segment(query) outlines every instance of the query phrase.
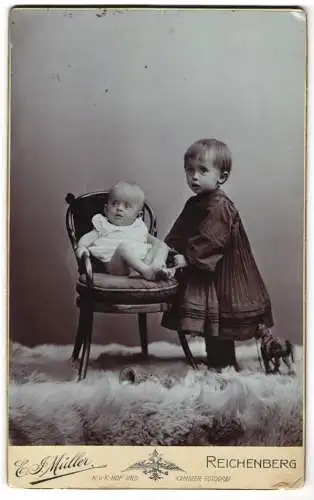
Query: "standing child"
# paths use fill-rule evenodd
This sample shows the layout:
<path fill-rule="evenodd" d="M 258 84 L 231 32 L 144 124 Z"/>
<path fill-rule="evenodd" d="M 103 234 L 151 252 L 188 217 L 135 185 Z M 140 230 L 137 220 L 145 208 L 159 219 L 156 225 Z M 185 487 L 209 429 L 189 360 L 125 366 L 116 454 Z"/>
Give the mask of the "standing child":
<path fill-rule="evenodd" d="M 220 187 L 229 177 L 232 163 L 230 151 L 226 144 L 215 139 L 202 139 L 191 145 L 184 156 L 184 165 L 187 183 L 195 195 L 188 200 L 165 240 L 166 244 L 176 253 L 174 258 L 176 265 L 183 268 L 179 278 L 180 282 L 178 292 L 170 310 L 163 315 L 162 325 L 167 328 L 177 330 L 185 352 L 189 355 L 185 334 L 203 335 L 205 339 L 208 366 L 218 369 L 231 364 L 238 369 L 235 353 L 235 340 L 247 340 L 255 335 L 258 324 L 273 325 L 271 305 L 267 291 L 254 259 L 247 235 L 237 209 Z M 191 365 L 195 363 L 190 356 Z"/>

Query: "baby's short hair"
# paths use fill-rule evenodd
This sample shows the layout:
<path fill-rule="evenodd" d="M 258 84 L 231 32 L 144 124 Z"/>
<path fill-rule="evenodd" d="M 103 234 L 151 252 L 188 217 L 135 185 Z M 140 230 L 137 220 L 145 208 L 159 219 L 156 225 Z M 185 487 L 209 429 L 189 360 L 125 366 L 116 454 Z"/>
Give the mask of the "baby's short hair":
<path fill-rule="evenodd" d="M 112 186 L 108 193 L 108 201 L 117 191 L 124 192 L 126 196 L 128 196 L 139 202 L 138 203 L 141 210 L 142 209 L 145 202 L 145 195 L 142 189 L 136 184 L 121 181 Z"/>
<path fill-rule="evenodd" d="M 232 160 L 231 153 L 227 145 L 223 142 L 213 138 L 209 139 L 201 139 L 195 142 L 189 147 L 184 156 L 184 165 L 185 167 L 189 164 L 190 160 L 198 159 L 208 152 L 213 150 L 214 156 L 213 164 L 220 169 L 221 172 L 227 172 L 228 176 L 230 173 L 232 164 Z"/>

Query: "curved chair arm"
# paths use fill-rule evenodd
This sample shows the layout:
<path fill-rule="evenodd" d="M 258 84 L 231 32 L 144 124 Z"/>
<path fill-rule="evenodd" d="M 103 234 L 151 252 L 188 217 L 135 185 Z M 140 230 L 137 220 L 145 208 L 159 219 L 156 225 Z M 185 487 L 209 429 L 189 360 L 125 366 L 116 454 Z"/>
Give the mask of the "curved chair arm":
<path fill-rule="evenodd" d="M 89 253 L 84 253 L 81 257 L 77 257 L 77 255 L 76 255 L 79 265 L 79 267 L 84 274 L 85 272 L 86 278 L 87 287 L 91 289 L 93 286 L 93 272 L 92 265 Z"/>
<path fill-rule="evenodd" d="M 89 254 L 85 253 L 82 258 L 84 270 L 85 270 L 87 283 L 88 288 L 92 288 L 93 286 L 93 273 L 92 266 Z"/>

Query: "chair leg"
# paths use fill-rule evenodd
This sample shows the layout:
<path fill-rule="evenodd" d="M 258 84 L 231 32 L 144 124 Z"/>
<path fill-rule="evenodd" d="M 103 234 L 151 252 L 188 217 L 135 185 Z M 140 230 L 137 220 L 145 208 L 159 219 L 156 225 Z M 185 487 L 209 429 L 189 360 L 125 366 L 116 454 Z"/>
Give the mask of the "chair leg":
<path fill-rule="evenodd" d="M 198 369 L 198 367 L 193 356 L 188 344 L 185 333 L 181 331 L 178 332 L 179 339 L 185 355 L 188 363 L 192 366 L 193 369 Z"/>
<path fill-rule="evenodd" d="M 84 315 L 83 315 L 81 310 L 80 309 L 79 322 L 73 350 L 72 355 L 72 361 L 77 361 L 83 344 L 84 336 L 85 325 L 84 324 Z"/>
<path fill-rule="evenodd" d="M 80 319 L 79 321 L 80 333 L 81 345 L 83 344 L 83 350 L 80 362 L 78 376 L 78 380 L 84 379 L 86 376 L 90 353 L 92 335 L 93 321 L 93 308 L 91 303 L 82 301 L 80 308 Z"/>
<path fill-rule="evenodd" d="M 87 337 L 84 339 L 83 352 L 82 357 L 80 363 L 78 378 L 79 381 L 86 378 L 87 371 L 90 353 L 91 343 L 91 331 L 90 334 L 85 336 Z"/>
<path fill-rule="evenodd" d="M 141 346 L 142 354 L 145 356 L 149 355 L 148 354 L 148 339 L 147 318 L 147 314 L 145 313 L 139 313 L 138 316 L 138 322 L 140 337 Z"/>

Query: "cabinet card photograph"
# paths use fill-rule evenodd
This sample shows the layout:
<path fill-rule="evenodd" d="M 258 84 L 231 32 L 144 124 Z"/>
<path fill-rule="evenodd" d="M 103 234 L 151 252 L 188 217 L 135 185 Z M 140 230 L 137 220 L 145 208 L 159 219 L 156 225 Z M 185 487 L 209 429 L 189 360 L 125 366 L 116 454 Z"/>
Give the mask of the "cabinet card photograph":
<path fill-rule="evenodd" d="M 307 65 L 307 16 L 301 8 L 87 6 L 14 6 L 8 14 L 9 91 L 8 102 L 8 483 L 16 488 L 159 489 L 258 489 L 299 488 L 304 484 L 305 424 L 305 272 Z"/>

